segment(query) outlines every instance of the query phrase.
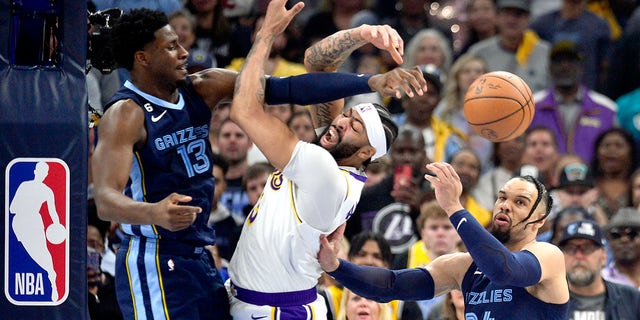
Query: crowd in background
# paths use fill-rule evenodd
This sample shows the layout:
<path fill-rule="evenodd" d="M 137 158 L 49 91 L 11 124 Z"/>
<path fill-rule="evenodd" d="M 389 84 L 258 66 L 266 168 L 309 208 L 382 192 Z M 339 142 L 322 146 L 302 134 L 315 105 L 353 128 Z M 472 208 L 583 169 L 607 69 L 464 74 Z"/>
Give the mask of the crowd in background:
<path fill-rule="evenodd" d="M 534 175 L 553 192 L 554 208 L 539 239 L 560 245 L 563 231 L 572 222 L 583 218 L 595 221 L 607 238 L 607 259 L 601 275 L 606 279 L 640 289 L 640 168 L 640 1 L 624 0 L 377 0 L 306 0 L 304 10 L 276 41 L 265 67 L 267 75 L 288 76 L 306 73 L 302 60 L 305 49 L 312 43 L 338 31 L 366 24 L 387 24 L 395 28 L 404 40 L 404 67 L 420 66 L 429 86 L 427 94 L 411 99 L 384 99 L 374 93 L 349 98 L 347 107 L 365 101 L 387 105 L 401 129 L 389 155 L 367 166 L 368 178 L 361 201 L 347 225 L 345 236 L 350 242 L 344 258 L 356 263 L 391 268 L 422 267 L 439 256 L 464 249 L 446 214 L 434 201 L 433 190 L 424 178 L 426 162 L 443 161 L 451 163 L 463 182 L 462 204 L 485 226 L 490 225 L 498 188 L 515 175 Z M 189 51 L 189 73 L 217 66 L 240 71 L 268 0 L 159 0 L 155 1 L 93 0 L 91 8 L 102 10 L 110 7 L 131 8 L 141 5 L 164 11 L 179 37 L 179 43 Z M 218 268 L 224 271 L 234 251 L 244 219 L 258 199 L 273 168 L 240 128 L 228 119 L 230 100 L 219 105 L 211 122 L 209 139 L 216 154 L 212 173 L 216 183 L 210 222 L 216 233 Z M 527 133 L 510 141 L 491 143 L 470 130 L 463 112 L 464 95 L 473 81 L 483 73 L 498 70 L 510 71 L 524 79 L 533 90 L 536 113 Z M 329 277 L 322 277 L 317 287 L 325 297 L 333 319 L 349 319 L 361 309 L 380 316 L 374 319 L 463 319 L 464 300 L 457 291 L 430 301 L 375 303 L 342 289 Z M 101 268 L 88 270 L 91 319 L 117 319 L 118 312 L 113 290 L 115 252 L 123 235 L 116 224 L 97 219 L 90 189 L 88 246 L 102 253 Z M 352 54 L 339 71 L 374 74 L 397 67 L 388 54 L 366 45 Z M 306 106 L 280 105 L 266 107 L 294 131 L 301 140 L 313 142 L 315 135 L 312 121 Z M 106 75 L 92 70 L 87 77 L 90 104 L 98 111 L 128 76 L 121 70 Z"/>

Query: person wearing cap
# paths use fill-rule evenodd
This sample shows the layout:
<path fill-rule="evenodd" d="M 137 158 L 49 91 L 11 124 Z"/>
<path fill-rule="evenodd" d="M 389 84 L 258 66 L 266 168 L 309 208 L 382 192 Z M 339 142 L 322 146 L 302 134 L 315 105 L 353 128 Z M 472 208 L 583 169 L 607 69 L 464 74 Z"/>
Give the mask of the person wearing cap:
<path fill-rule="evenodd" d="M 560 9 L 545 14 L 535 19 L 530 26 L 541 38 L 551 43 L 556 42 L 560 39 L 573 39 L 582 54 L 582 63 L 584 70 L 582 77 L 582 82 L 588 89 L 601 90 L 604 84 L 605 66 L 610 49 L 611 39 L 609 28 L 606 21 L 587 9 L 586 4 L 588 0 L 562 0 L 562 5 Z"/>
<path fill-rule="evenodd" d="M 343 99 L 331 104 L 339 113 L 318 136 L 315 144 L 300 141 L 284 123 L 264 110 L 265 96 L 265 64 L 274 41 L 304 6 L 300 1 L 290 9 L 285 8 L 286 0 L 271 0 L 261 27 L 257 32 L 253 46 L 237 79 L 229 118 L 240 126 L 276 169 L 269 177 L 262 194 L 245 221 L 237 246 L 229 265 L 230 282 L 226 283 L 229 291 L 231 316 L 236 319 L 286 318 L 295 319 L 323 319 L 327 313 L 324 299 L 317 294 L 316 285 L 322 271 L 316 257 L 319 247 L 320 235 L 330 233 L 347 221 L 358 203 L 365 179 L 364 170 L 369 163 L 385 155 L 397 134 L 397 127 L 388 111 L 381 106 L 366 102 L 342 111 Z M 412 96 L 422 94 L 426 84 L 419 70 L 415 68 L 410 70 L 403 69 L 396 82 L 387 86 L 391 91 L 384 95 L 405 93 Z M 402 44 L 394 31 L 385 28 L 390 34 L 389 38 L 373 42 L 382 47 L 391 46 L 402 52 Z M 368 43 L 358 29 L 347 31 L 351 47 Z M 315 43 L 309 51 L 333 52 L 325 47 L 339 44 L 332 41 L 338 36 Z"/>
<path fill-rule="evenodd" d="M 609 242 L 613 255 L 613 261 L 603 269 L 602 274 L 605 279 L 609 281 L 631 286 L 640 289 L 640 213 L 637 209 L 631 208 L 620 208 L 611 219 L 606 228 L 606 236 Z"/>
<path fill-rule="evenodd" d="M 607 217 L 602 208 L 596 204 L 598 190 L 595 186 L 591 171 L 587 165 L 580 163 L 572 163 L 561 168 L 557 186 L 553 190 L 552 195 L 557 202 L 560 209 L 569 206 L 578 206 L 582 207 L 592 215 L 594 220 L 604 227 L 607 222 Z"/>
<path fill-rule="evenodd" d="M 584 73 L 583 60 L 583 54 L 574 41 L 562 40 L 555 43 L 550 54 L 549 72 L 551 76 L 552 87 L 534 93 L 535 111 L 531 126 L 541 126 L 548 127 L 555 134 L 558 145 L 558 149 L 561 154 L 574 153 L 580 156 L 585 163 L 590 163 L 595 154 L 594 147 L 595 141 L 599 134 L 616 125 L 617 106 L 615 102 L 603 95 L 582 85 L 582 77 Z"/>
<path fill-rule="evenodd" d="M 601 274 L 603 268 L 607 261 L 607 255 L 604 236 L 600 227 L 597 223 L 591 220 L 578 220 L 567 225 L 559 245 L 564 255 L 570 296 L 569 307 L 569 320 L 588 319 L 623 319 L 627 320 L 640 319 L 640 292 L 632 287 L 604 280 Z"/>
<path fill-rule="evenodd" d="M 530 0 L 497 0 L 498 12 L 497 16 L 498 34 L 475 44 L 469 48 L 468 53 L 483 58 L 487 63 L 490 71 L 508 71 L 521 77 L 529 86 L 533 92 L 546 88 L 548 84 L 548 71 L 550 44 L 536 35 L 533 31 L 529 30 Z"/>
<path fill-rule="evenodd" d="M 466 145 L 463 139 L 464 134 L 438 117 L 434 115 L 434 111 L 441 99 L 442 88 L 441 75 L 440 70 L 432 64 L 421 66 L 423 76 L 427 82 L 428 90 L 424 95 L 413 98 L 406 96 L 402 97 L 402 106 L 404 113 L 398 115 L 395 119 L 402 129 L 407 129 L 416 130 L 422 133 L 425 143 L 425 149 L 428 159 L 432 161 L 443 161 L 450 158 L 455 153 Z"/>

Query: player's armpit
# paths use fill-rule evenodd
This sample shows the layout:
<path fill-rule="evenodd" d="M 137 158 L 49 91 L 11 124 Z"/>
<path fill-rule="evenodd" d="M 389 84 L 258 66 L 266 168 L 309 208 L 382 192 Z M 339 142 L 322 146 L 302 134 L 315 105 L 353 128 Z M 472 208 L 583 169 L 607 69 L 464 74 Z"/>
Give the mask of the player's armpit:
<path fill-rule="evenodd" d="M 464 276 L 472 262 L 472 258 L 467 252 L 462 252 L 458 253 L 446 254 L 435 259 L 427 265 L 426 269 L 430 272 L 434 280 L 434 295 L 437 296 L 444 294 L 454 289 L 460 289 Z"/>

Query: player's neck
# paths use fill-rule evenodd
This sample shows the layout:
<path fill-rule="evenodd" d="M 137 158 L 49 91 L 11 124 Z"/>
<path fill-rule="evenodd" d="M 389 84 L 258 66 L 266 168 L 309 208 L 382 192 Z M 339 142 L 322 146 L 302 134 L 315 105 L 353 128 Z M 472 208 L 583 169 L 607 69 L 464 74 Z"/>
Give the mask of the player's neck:
<path fill-rule="evenodd" d="M 171 85 L 167 84 L 165 85 L 161 84 L 157 81 L 151 80 L 147 78 L 146 74 L 141 74 L 131 73 L 131 77 L 130 82 L 134 84 L 136 88 L 143 92 L 156 97 L 165 101 L 172 103 L 176 103 L 178 100 L 178 92 L 177 88 L 175 84 Z"/>

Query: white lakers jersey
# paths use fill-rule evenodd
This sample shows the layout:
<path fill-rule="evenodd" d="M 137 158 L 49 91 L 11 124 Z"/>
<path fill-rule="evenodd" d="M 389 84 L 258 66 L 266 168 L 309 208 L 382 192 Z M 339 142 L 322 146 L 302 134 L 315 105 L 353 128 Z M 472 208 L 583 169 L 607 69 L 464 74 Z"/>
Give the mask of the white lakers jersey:
<path fill-rule="evenodd" d="M 231 280 L 237 287 L 265 293 L 301 291 L 315 287 L 322 271 L 317 259 L 320 235 L 331 233 L 351 216 L 359 200 L 366 176 L 352 167 L 339 167 L 331 155 L 322 147 L 300 141 L 296 146 L 291 159 L 282 172 L 276 171 L 270 175 L 261 197 L 246 219 L 239 242 L 230 263 L 229 271 Z"/>

